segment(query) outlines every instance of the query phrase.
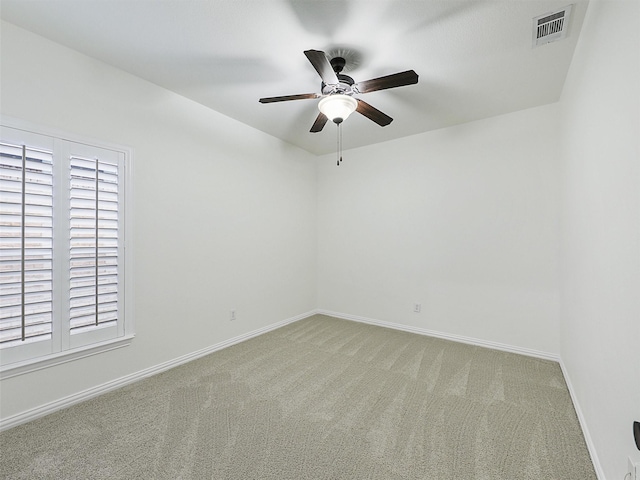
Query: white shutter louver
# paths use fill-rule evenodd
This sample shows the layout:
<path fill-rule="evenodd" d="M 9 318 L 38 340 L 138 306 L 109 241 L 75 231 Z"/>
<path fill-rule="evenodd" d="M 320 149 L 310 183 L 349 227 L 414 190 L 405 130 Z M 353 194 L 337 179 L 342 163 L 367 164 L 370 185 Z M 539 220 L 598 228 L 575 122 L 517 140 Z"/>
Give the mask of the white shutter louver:
<path fill-rule="evenodd" d="M 2 289 L 0 295 L 0 346 L 7 347 L 52 338 L 53 286 L 52 281 L 53 253 L 53 153 L 48 151 L 0 142 L 0 285 Z"/>
<path fill-rule="evenodd" d="M 70 163 L 70 287 L 69 293 L 70 321 L 71 334 L 80 333 L 88 330 L 116 325 L 118 318 L 118 245 L 119 226 L 118 165 L 96 159 L 71 156 Z"/>

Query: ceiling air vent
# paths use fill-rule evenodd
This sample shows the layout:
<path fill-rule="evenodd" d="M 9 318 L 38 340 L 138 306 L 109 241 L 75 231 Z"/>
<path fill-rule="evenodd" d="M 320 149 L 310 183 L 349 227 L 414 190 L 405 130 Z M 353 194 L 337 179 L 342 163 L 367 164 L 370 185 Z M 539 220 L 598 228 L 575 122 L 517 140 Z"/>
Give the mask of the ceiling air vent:
<path fill-rule="evenodd" d="M 561 10 L 544 14 L 533 19 L 533 47 L 543 45 L 552 42 L 560 40 L 566 37 L 572 5 L 568 5 Z"/>

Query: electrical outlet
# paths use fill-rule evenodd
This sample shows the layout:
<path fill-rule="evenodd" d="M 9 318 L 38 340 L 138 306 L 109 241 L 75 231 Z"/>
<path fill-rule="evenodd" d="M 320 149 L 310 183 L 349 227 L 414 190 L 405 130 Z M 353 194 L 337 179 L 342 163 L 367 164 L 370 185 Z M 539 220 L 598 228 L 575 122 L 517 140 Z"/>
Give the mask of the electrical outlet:
<path fill-rule="evenodd" d="M 415 303 L 414 306 L 414 312 L 416 313 L 420 313 L 421 311 L 421 304 L 417 303 Z"/>
<path fill-rule="evenodd" d="M 640 462 L 635 462 L 630 458 L 632 457 L 628 457 L 628 459 L 627 476 L 628 480 L 640 480 Z"/>
<path fill-rule="evenodd" d="M 230 321 L 234 321 L 236 318 L 236 312 L 235 310 L 231 310 L 230 317 Z"/>

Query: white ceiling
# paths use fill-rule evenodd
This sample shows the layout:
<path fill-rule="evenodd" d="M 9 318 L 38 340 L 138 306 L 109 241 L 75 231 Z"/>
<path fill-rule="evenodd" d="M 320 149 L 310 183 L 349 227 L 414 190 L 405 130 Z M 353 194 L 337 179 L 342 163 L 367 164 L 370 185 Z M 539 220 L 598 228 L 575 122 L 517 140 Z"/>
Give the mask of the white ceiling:
<path fill-rule="evenodd" d="M 311 49 L 342 53 L 357 64 L 345 70 L 356 82 L 411 69 L 419 74 L 419 84 L 365 94 L 361 98 L 395 119 L 388 127 L 381 127 L 356 113 L 344 123 L 344 148 L 362 146 L 557 101 L 560 95 L 586 10 L 588 0 L 575 0 L 567 39 L 532 49 L 532 18 L 568 5 L 566 0 L 516 0 L 182 0 L 1 0 L 1 18 L 166 88 L 317 155 L 332 152 L 336 146 L 335 126 L 329 123 L 321 133 L 308 133 L 317 113 L 317 100 L 302 100 L 269 104 L 257 103 L 260 97 L 319 92 L 321 80 L 302 52 Z"/>

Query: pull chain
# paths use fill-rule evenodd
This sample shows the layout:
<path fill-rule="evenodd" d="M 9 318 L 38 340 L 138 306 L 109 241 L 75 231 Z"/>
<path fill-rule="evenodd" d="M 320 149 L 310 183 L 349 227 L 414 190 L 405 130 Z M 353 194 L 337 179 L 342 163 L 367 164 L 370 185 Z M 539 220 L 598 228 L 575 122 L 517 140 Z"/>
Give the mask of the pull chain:
<path fill-rule="evenodd" d="M 342 161 L 342 127 L 341 129 L 342 122 L 337 124 L 337 166 L 341 166 L 340 165 Z"/>

